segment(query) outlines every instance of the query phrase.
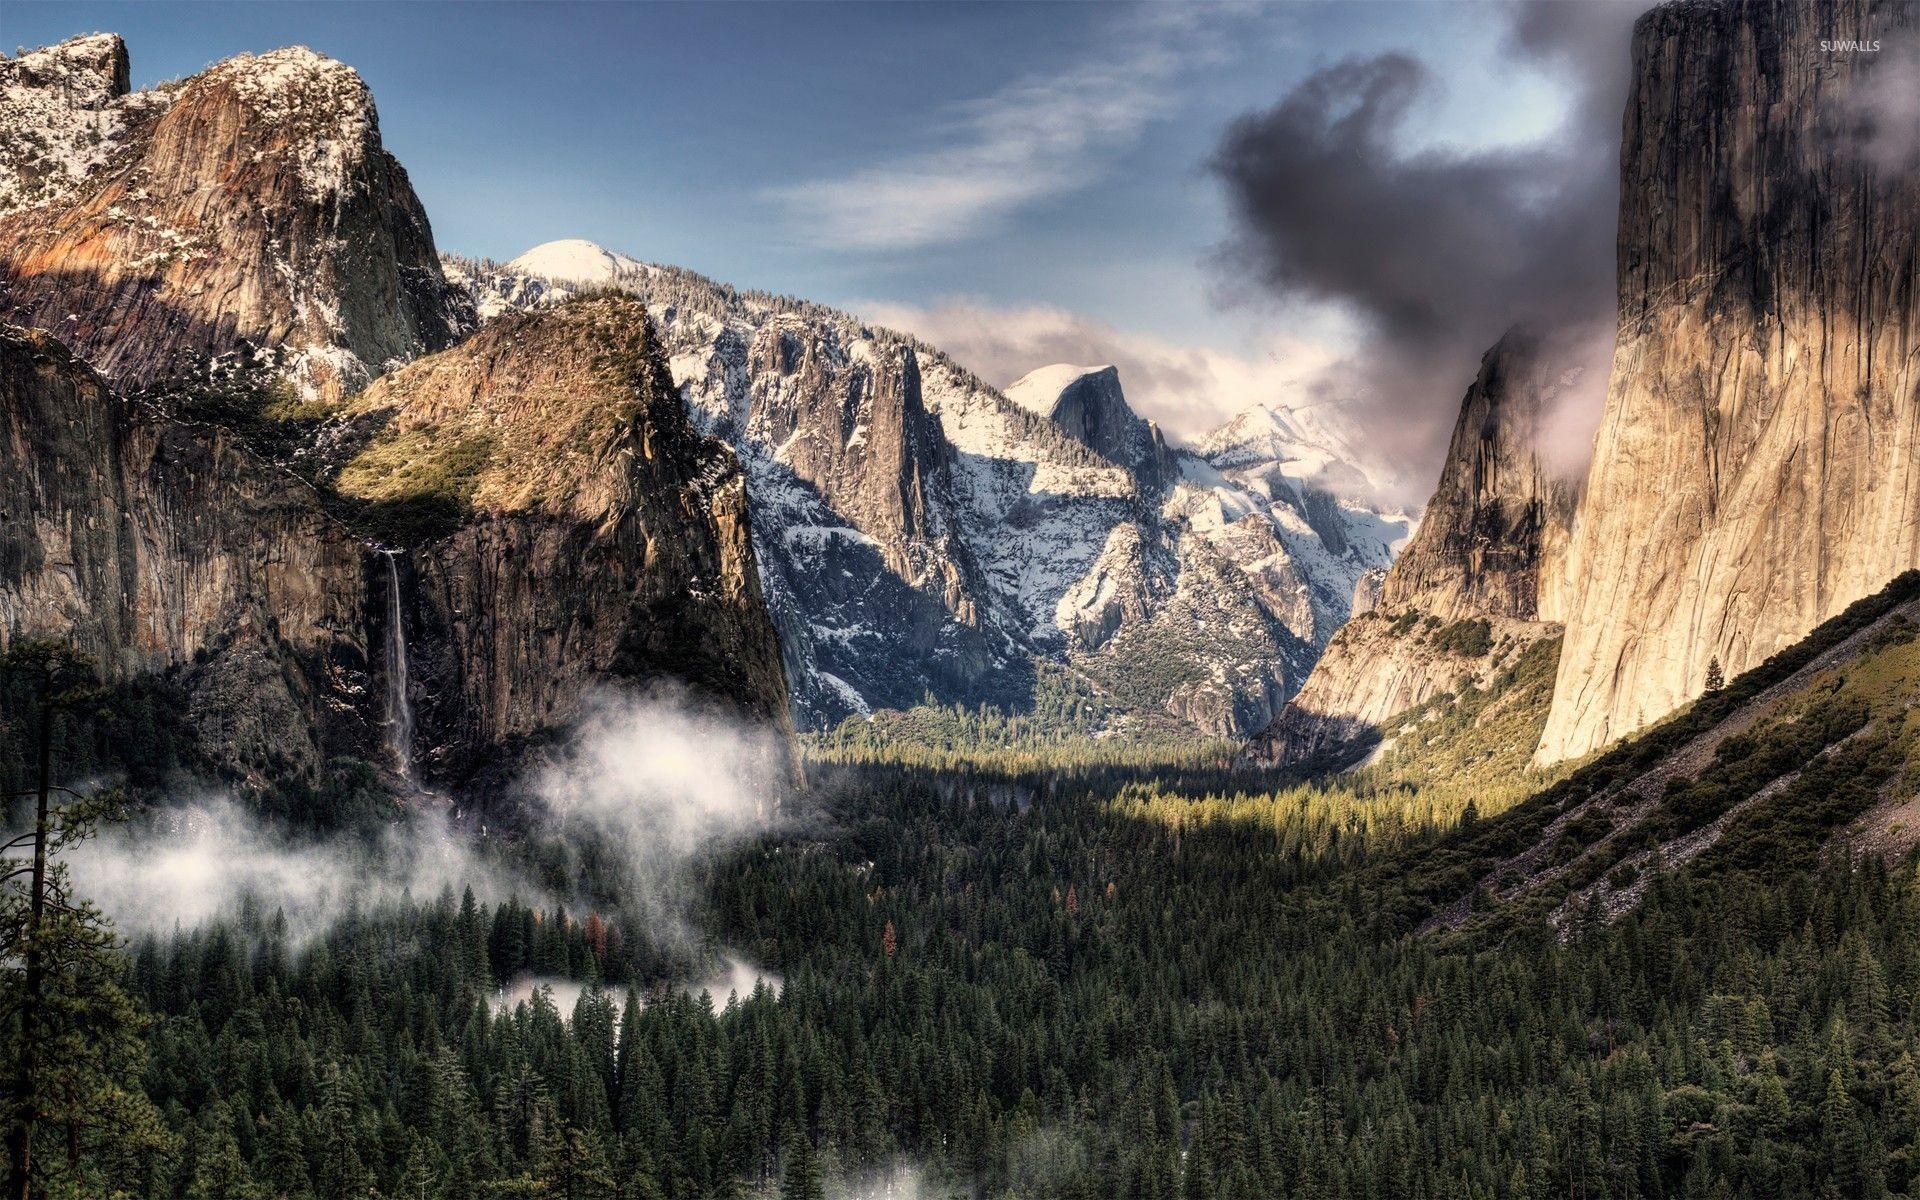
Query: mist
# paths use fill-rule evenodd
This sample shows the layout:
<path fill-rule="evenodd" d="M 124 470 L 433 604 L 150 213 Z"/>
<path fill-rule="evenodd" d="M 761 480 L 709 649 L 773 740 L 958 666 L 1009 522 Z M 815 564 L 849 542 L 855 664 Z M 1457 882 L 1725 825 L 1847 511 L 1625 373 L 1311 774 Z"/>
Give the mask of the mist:
<path fill-rule="evenodd" d="M 483 858 L 473 838 L 436 809 L 417 810 L 384 829 L 379 839 L 343 838 L 303 842 L 273 828 L 228 794 L 208 792 L 181 805 L 159 809 L 68 850 L 62 857 L 77 892 L 97 905 L 123 932 L 156 933 L 197 926 L 249 907 L 285 915 L 290 935 L 299 940 L 314 936 L 345 916 L 409 899 L 425 900 L 471 887 L 479 901 L 493 903 L 514 895 L 539 897 L 539 889 Z"/>
<path fill-rule="evenodd" d="M 778 736 L 701 707 L 671 689 L 633 697 L 608 690 L 589 697 L 584 715 L 546 760 L 531 767 L 519 791 L 528 839 L 560 848 L 576 865 L 567 886 L 543 886 L 502 845 L 452 817 L 446 800 L 422 794 L 373 838 L 360 831 L 316 839 L 297 837 L 256 813 L 230 793 L 208 790 L 160 807 L 63 854 L 75 889 L 128 933 L 153 933 L 197 926 L 246 910 L 284 913 L 290 937 L 309 939 L 349 915 L 412 898 L 423 901 L 469 889 L 487 905 L 513 898 L 538 906 L 593 907 L 582 886 L 587 863 L 617 871 L 621 898 L 648 912 L 653 937 L 699 941 L 680 915 L 689 907 L 684 870 L 695 856 L 772 826 L 782 782 L 782 748 Z M 738 955 L 722 954 L 716 974 L 696 981 L 723 1004 L 730 990 L 747 994 L 764 974 Z"/>
<path fill-rule="evenodd" d="M 1859 55 L 1859 69 L 1852 87 L 1838 97 L 1825 117 L 1837 137 L 1835 144 L 1872 162 L 1890 181 L 1920 166 L 1920 38 L 1886 38 L 1879 52 Z"/>
<path fill-rule="evenodd" d="M 784 980 L 777 974 L 755 965 L 737 954 L 727 953 L 721 956 L 718 970 L 678 984 L 676 990 L 692 998 L 709 997 L 716 1008 L 723 1008 L 732 1001 L 746 1001 L 763 984 L 777 996 L 784 988 Z M 559 976 L 523 975 L 512 980 L 495 994 L 492 1005 L 496 1011 L 510 1011 L 522 1003 L 531 1003 L 538 992 L 546 991 L 551 1002 L 563 1017 L 569 1018 L 581 996 L 597 989 L 598 985 Z"/>
<path fill-rule="evenodd" d="M 613 848 L 633 887 L 649 893 L 675 888 L 674 874 L 694 856 L 770 827 L 778 811 L 784 753 L 778 735 L 697 703 L 678 690 L 662 688 L 640 697 L 606 690 L 589 697 L 584 714 L 558 753 L 534 772 L 527 790 L 528 809 L 541 834 L 575 847 L 595 843 Z"/>

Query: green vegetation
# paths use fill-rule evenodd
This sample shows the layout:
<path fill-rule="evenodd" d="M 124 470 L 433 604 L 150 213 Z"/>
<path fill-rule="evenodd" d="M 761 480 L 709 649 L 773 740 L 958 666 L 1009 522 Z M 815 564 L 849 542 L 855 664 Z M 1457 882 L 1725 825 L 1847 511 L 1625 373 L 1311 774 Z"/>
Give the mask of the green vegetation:
<path fill-rule="evenodd" d="M 1043 662 L 1036 665 L 1035 700 L 1028 712 L 1010 712 L 991 706 L 939 705 L 930 698 L 908 710 L 878 710 L 871 718 L 849 717 L 831 730 L 801 735 L 801 749 L 810 763 L 852 766 L 892 765 L 928 769 L 970 768 L 1013 775 L 1113 767 L 1202 769 L 1226 767 L 1238 746 L 1228 739 L 1196 739 L 1190 731 L 1173 725 L 1110 731 L 1112 711 L 1082 677 L 1069 669 Z"/>
<path fill-rule="evenodd" d="M 1483 618 L 1473 618 L 1448 624 L 1433 632 L 1429 639 L 1429 645 L 1437 651 L 1471 659 L 1485 657 L 1493 648 L 1490 622 Z"/>
<path fill-rule="evenodd" d="M 571 912 L 449 894 L 371 907 L 310 934 L 264 910 L 133 944 L 121 959 L 119 984 L 145 1015 L 144 1066 L 124 1076 L 158 1117 L 138 1154 L 82 1146 L 90 1196 L 340 1198 L 835 1196 L 911 1164 L 926 1196 L 1135 1198 L 1913 1196 L 1920 1187 L 1920 867 L 1820 852 L 1865 791 L 1913 767 L 1914 638 L 1897 626 L 1672 792 L 1683 824 L 1715 810 L 1706 790 L 1787 762 L 1769 756 L 1804 729 L 1802 792 L 1743 810 L 1753 827 L 1679 872 L 1613 863 L 1607 873 L 1647 889 L 1639 907 L 1611 924 L 1583 915 L 1557 937 L 1534 904 L 1492 908 L 1455 935 L 1414 936 L 1421 923 L 1578 798 L 1625 779 L 1920 588 L 1915 576 L 1636 742 L 1597 759 L 1501 814 L 1430 764 L 1510 763 L 1553 649 L 1522 656 L 1507 689 L 1455 696 L 1406 726 L 1366 773 L 1318 788 L 1240 789 L 1219 769 L 1009 771 L 820 763 L 787 828 L 695 863 L 676 916 L 628 908 L 593 856 L 560 855 L 530 830 L 506 850 L 597 898 Z M 683 994 L 723 945 L 779 974 L 785 987 L 709 1003 Z M 504 1010 L 498 988 L 530 972 L 589 984 L 567 1013 L 542 998 Z M 1568 833 L 1575 853 L 1619 819 L 1595 807 Z M 141 1018 L 127 1013 L 112 1036 L 138 1039 Z"/>
<path fill-rule="evenodd" d="M 22 640 L 0 655 L 0 670 L 29 720 L 11 723 L 28 745 L 27 786 L 6 792 L 7 807 L 25 809 L 20 831 L 0 843 L 0 1072 L 0 1107 L 9 1193 L 26 1197 L 102 1195 L 106 1179 L 134 1169 L 141 1156 L 166 1150 L 171 1142 L 147 1096 L 127 1082 L 139 1071 L 144 1051 L 138 1035 L 146 1022 L 119 985 L 120 964 L 111 927 L 70 887 L 62 853 L 93 837 L 101 823 L 123 816 L 124 804 L 118 790 L 69 787 L 58 781 L 53 753 L 58 726 L 88 722 L 105 697 L 88 658 L 62 643 Z"/>
<path fill-rule="evenodd" d="M 119 1180 L 131 1195 L 672 1197 L 789 1194 L 819 1178 L 824 1194 L 905 1160 L 927 1169 L 931 1195 L 1138 1197 L 1220 1196 L 1901 1195 L 1915 1186 L 1920 890 L 1913 872 L 1862 868 L 1663 879 L 1641 914 L 1564 944 L 1536 934 L 1499 947 L 1408 938 L 1361 885 L 1370 854 L 1357 836 L 1332 849 L 1229 823 L 1138 821 L 1090 792 L 1037 799 L 1023 810 L 878 776 L 839 788 L 819 828 L 751 845 L 702 867 L 703 926 L 785 977 L 785 988 L 707 1005 L 666 985 L 678 962 L 617 916 L 574 918 L 447 897 L 368 913 L 302 942 L 265 915 L 134 945 L 125 984 L 153 1015 L 142 1082 L 171 1135 Z M 544 1001 L 501 1012 L 490 1001 L 499 983 L 529 970 L 607 983 L 564 1013 Z"/>
<path fill-rule="evenodd" d="M 446 435 L 430 427 L 418 427 L 370 446 L 346 466 L 332 482 L 350 523 L 383 545 L 404 546 L 418 545 L 450 534 L 471 515 L 473 499 L 497 445 L 497 438 L 485 433 Z"/>
<path fill-rule="evenodd" d="M 1548 826 L 1558 817 L 1635 778 L 1723 722 L 1756 697 L 1920 595 L 1920 572 L 1908 572 L 1815 630 L 1806 639 L 1632 739 L 1590 761 L 1493 819 L 1463 828 L 1429 846 L 1394 856 L 1371 869 L 1369 883 L 1392 884 L 1382 890 L 1403 919 L 1419 921 L 1451 901 L 1472 894 L 1480 879 L 1505 860 L 1540 842 Z M 1816 687 L 1800 707 L 1789 707 L 1747 741 L 1735 740 L 1721 752 L 1722 776 L 1710 770 L 1700 776 L 1701 796 L 1689 815 L 1658 815 L 1655 824 L 1609 844 L 1605 852 L 1591 856 L 1585 871 L 1531 898 L 1530 904 L 1489 913 L 1488 920 L 1514 925 L 1541 917 L 1567 887 L 1601 877 L 1622 855 L 1647 843 L 1633 839 L 1704 824 L 1700 814 L 1725 810 L 1725 789 L 1711 799 L 1717 779 L 1734 772 L 1753 782 L 1763 771 L 1747 772 L 1741 765 L 1764 741 L 1770 744 L 1762 766 L 1809 762 L 1830 740 L 1860 727 L 1863 719 L 1852 702 L 1870 690 L 1882 705 L 1902 709 L 1902 737 L 1888 732 L 1850 750 L 1843 769 L 1896 760 L 1909 772 L 1913 758 L 1912 714 L 1903 708 L 1912 690 L 1905 627 L 1897 616 L 1870 647 L 1856 695 L 1829 711 Z M 1836 781 L 1820 799 L 1818 820 L 1807 810 L 1787 823 L 1795 828 L 1788 845 L 1772 848 L 1798 867 L 1810 863 L 1835 823 L 1857 814 L 1868 800 L 1861 775 Z M 1753 821 L 1769 821 L 1832 775 L 1831 766 L 1826 766 L 1756 811 Z M 1723 857 L 1755 830 L 1751 822 L 1733 831 L 1709 859 Z M 1674 798 L 1692 794 L 1695 783 L 1676 788 Z M 1798 731 L 1803 712 L 1815 719 Z"/>

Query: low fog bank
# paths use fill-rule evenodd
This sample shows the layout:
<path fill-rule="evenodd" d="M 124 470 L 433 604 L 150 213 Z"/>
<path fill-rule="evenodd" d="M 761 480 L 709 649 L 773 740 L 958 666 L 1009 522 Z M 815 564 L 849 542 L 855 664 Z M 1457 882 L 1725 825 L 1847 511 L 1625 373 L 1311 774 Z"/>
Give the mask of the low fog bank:
<path fill-rule="evenodd" d="M 677 889 L 679 873 L 692 858 L 773 827 L 783 782 L 783 749 L 778 735 L 694 704 L 676 690 L 658 690 L 641 698 L 607 691 L 590 698 L 585 715 L 554 757 L 532 772 L 524 801 L 528 826 L 576 854 L 576 870 L 610 850 L 630 890 L 650 899 L 670 898 Z"/>
<path fill-rule="evenodd" d="M 538 889 L 484 858 L 471 835 L 457 827 L 438 809 L 414 810 L 372 839 L 340 837 L 317 841 L 295 839 L 254 814 L 228 793 L 207 793 L 177 807 L 160 808 L 70 850 L 63 856 L 78 894 L 94 902 L 125 931 L 151 934 L 200 925 L 248 907 L 283 913 L 295 938 L 313 936 L 344 916 L 408 899 L 430 900 L 445 892 L 471 888 L 478 900 L 491 903 L 516 895 L 538 895 Z"/>
<path fill-rule="evenodd" d="M 718 969 L 711 974 L 678 984 L 676 990 L 695 999 L 704 995 L 710 998 L 716 1008 L 723 1008 L 732 1000 L 746 1001 L 764 983 L 776 996 L 784 990 L 784 980 L 777 974 L 758 967 L 736 954 L 728 953 L 721 956 Z M 537 993 L 545 991 L 556 1010 L 568 1019 L 581 997 L 596 989 L 598 985 L 556 976 L 522 975 L 494 994 L 492 1003 L 495 1011 L 508 1011 L 533 1001 Z M 651 998 L 648 992 L 640 992 L 643 1004 Z M 625 989 L 608 989 L 623 993 Z"/>
<path fill-rule="evenodd" d="M 584 715 L 543 761 L 529 766 L 518 794 L 520 835 L 484 837 L 476 823 L 457 820 L 449 800 L 422 793 L 375 831 L 355 830 L 321 837 L 299 836 L 259 814 L 233 793 L 211 790 L 177 798 L 64 853 L 76 893 L 94 903 L 126 933 L 161 934 L 235 916 L 284 917 L 289 936 L 301 941 L 321 934 L 341 918 L 409 900 L 425 902 L 469 889 L 483 905 L 514 899 L 537 907 L 601 908 L 612 898 L 641 917 L 650 938 L 697 947 L 702 940 L 684 915 L 691 904 L 687 870 L 695 858 L 773 827 L 786 779 L 780 737 L 697 706 L 674 690 L 639 696 L 608 691 L 589 698 Z M 749 995 L 758 980 L 779 981 L 736 955 L 722 953 L 712 974 L 684 985 L 724 1005 L 730 992 Z M 565 1012 L 580 990 L 577 981 L 543 980 L 566 993 Z"/>

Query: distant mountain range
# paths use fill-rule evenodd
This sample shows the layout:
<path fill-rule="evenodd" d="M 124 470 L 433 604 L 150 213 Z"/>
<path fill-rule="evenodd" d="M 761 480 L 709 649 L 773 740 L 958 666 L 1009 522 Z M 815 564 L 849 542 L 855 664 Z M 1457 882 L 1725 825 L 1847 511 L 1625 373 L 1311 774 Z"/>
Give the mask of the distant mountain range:
<path fill-rule="evenodd" d="M 1378 490 L 1329 413 L 1252 408 L 1190 451 L 1169 447 L 1157 427 L 1131 410 L 1114 367 L 1046 365 L 999 392 L 933 347 L 821 305 L 734 288 L 573 239 L 538 246 L 504 265 L 442 256 L 449 278 L 466 289 L 481 319 L 550 307 L 573 296 L 610 288 L 642 298 L 660 329 L 675 379 L 702 429 L 732 445 L 748 475 L 758 559 L 785 650 L 797 721 L 809 726 L 924 701 L 1025 710 L 1048 688 L 1089 687 L 1116 727 L 1152 723 L 1237 735 L 1262 727 L 1302 680 L 1326 640 L 1347 618 L 1356 588 L 1383 570 L 1413 521 L 1368 499 Z"/>

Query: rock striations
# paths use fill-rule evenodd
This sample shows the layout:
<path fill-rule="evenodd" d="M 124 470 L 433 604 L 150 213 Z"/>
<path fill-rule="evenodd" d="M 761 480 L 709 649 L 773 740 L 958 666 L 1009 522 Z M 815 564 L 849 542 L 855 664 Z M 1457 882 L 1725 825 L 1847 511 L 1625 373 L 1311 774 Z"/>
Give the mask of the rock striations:
<path fill-rule="evenodd" d="M 20 637 L 67 636 L 116 679 L 169 673 L 182 688 L 188 724 L 228 768 L 249 774 L 276 760 L 304 777 L 318 771 L 324 753 L 368 754 L 377 740 L 356 702 L 368 693 L 364 549 L 323 507 L 313 487 L 266 462 L 229 430 L 171 420 L 117 396 L 97 373 L 46 332 L 0 325 L 0 646 Z"/>
<path fill-rule="evenodd" d="M 1756 665 L 1920 559 L 1920 171 L 1908 93 L 1902 106 L 1892 91 L 1913 86 L 1898 52 L 1920 41 L 1920 9 L 1901 0 L 1757 3 L 1675 3 L 1648 12 L 1635 28 L 1633 84 L 1626 114 L 1619 248 L 1619 328 L 1607 406 L 1569 555 L 1573 590 L 1553 706 L 1537 758 L 1548 762 L 1582 754 L 1647 725 L 1700 693 L 1715 659 L 1728 679 Z M 1881 53 L 1832 49 L 1832 39 L 1873 40 Z M 1875 117 L 1904 113 L 1908 126 L 1876 128 Z"/>
<path fill-rule="evenodd" d="M 1335 634 L 1304 687 L 1246 752 L 1247 761 L 1266 766 L 1343 760 L 1370 746 L 1384 722 L 1438 694 L 1489 680 L 1528 647 L 1553 633 L 1575 487 L 1549 470 L 1540 453 L 1541 425 L 1561 388 L 1573 382 L 1535 336 L 1516 329 L 1489 350 L 1463 402 L 1439 483 L 1418 531 L 1379 584 L 1378 598 Z"/>
<path fill-rule="evenodd" d="M 300 47 L 232 58 L 185 80 L 140 93 L 127 91 L 127 52 L 117 36 L 96 35 L 0 62 L 0 255 L 0 318 L 52 331 L 118 386 L 136 386 L 196 376 L 221 356 L 273 366 L 311 397 L 339 397 L 392 364 L 451 343 L 460 297 L 446 288 L 425 216 L 399 164 L 382 148 L 372 95 L 353 69 Z"/>

